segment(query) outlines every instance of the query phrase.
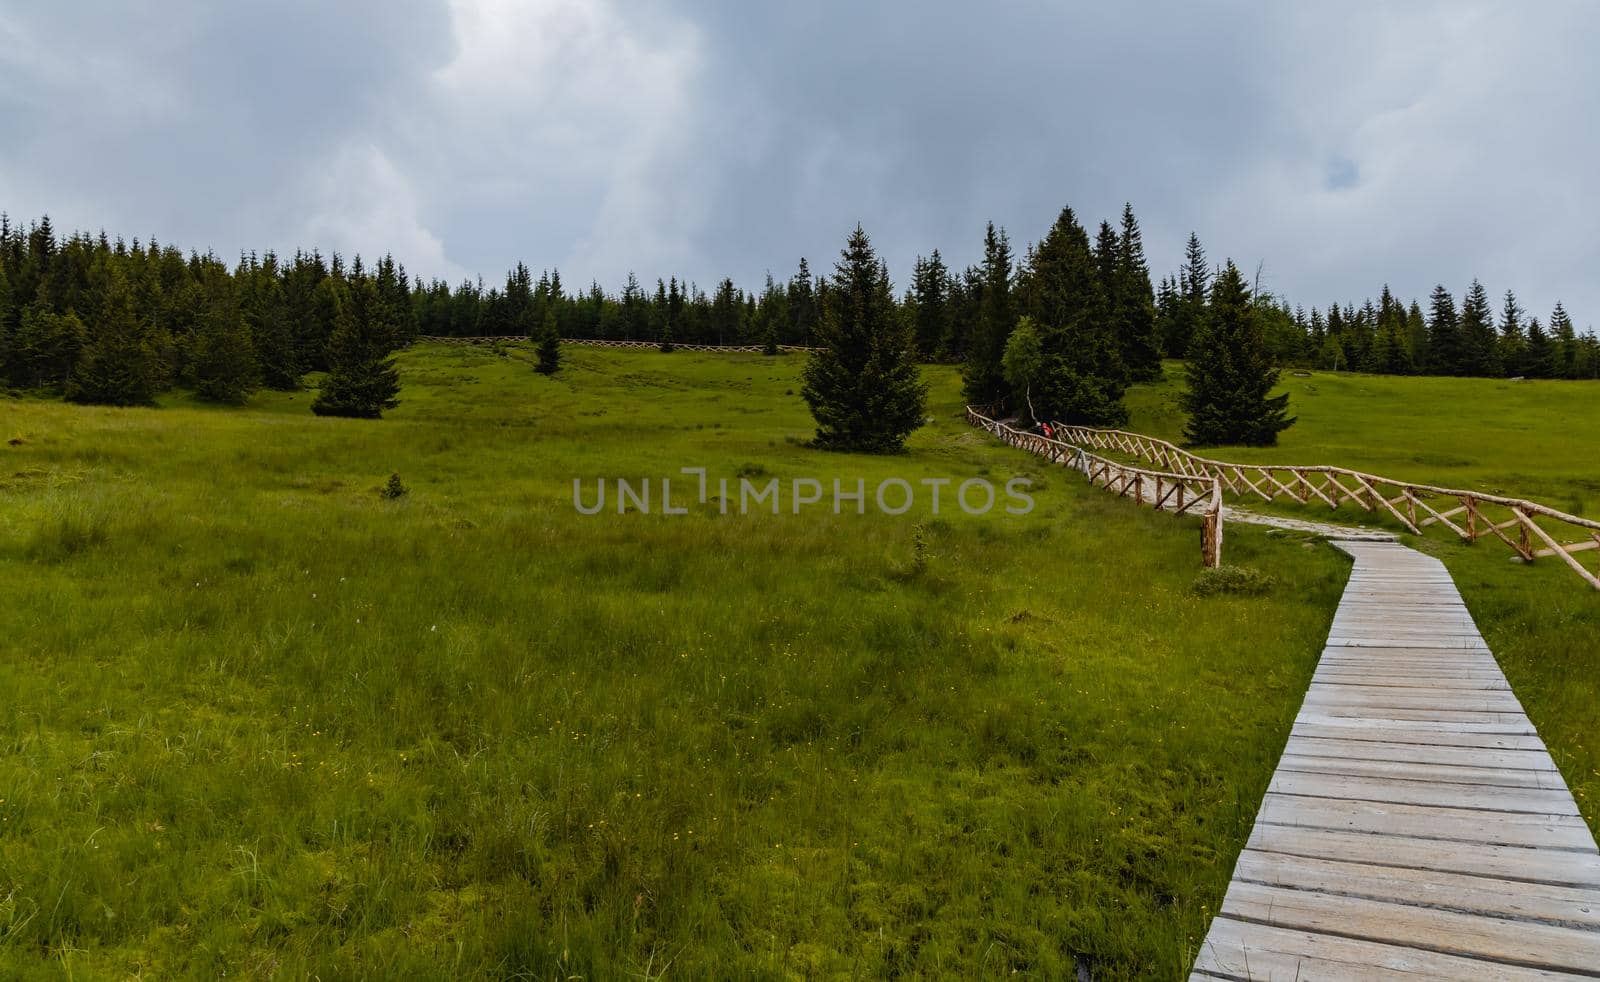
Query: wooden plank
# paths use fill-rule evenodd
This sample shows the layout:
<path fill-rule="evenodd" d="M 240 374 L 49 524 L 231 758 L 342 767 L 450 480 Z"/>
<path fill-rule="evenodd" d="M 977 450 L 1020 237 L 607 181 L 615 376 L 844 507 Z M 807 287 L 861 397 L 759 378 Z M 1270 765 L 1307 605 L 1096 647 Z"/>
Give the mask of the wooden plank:
<path fill-rule="evenodd" d="M 1328 667 L 1316 671 L 1310 678 L 1312 685 L 1367 686 L 1373 688 L 1419 689 L 1424 688 L 1458 689 L 1488 693 L 1511 690 L 1503 678 L 1496 678 L 1488 672 L 1466 675 L 1453 672 L 1438 672 L 1428 676 L 1426 672 L 1407 673 L 1409 675 L 1374 675 L 1370 672 L 1344 672 L 1336 667 Z"/>
<path fill-rule="evenodd" d="M 1364 833 L 1257 824 L 1247 844 L 1253 850 L 1422 870 L 1460 873 L 1505 881 L 1509 884 L 1528 883 L 1600 888 L 1600 855 L 1564 850 L 1439 841 Z"/>
<path fill-rule="evenodd" d="M 1292 826 L 1364 832 L 1448 841 L 1581 850 L 1595 848 L 1583 819 L 1569 815 L 1550 815 L 1510 812 L 1486 812 L 1460 808 L 1287 795 L 1268 791 L 1256 821 Z"/>
<path fill-rule="evenodd" d="M 1196 959 L 1196 977 L 1265 982 L 1308 982 L 1335 979 L 1351 982 L 1376 982 L 1399 979 L 1409 982 L 1469 981 L 1546 982 L 1567 977 L 1558 972 L 1345 937 L 1243 922 L 1221 915 L 1215 921 Z"/>
<path fill-rule="evenodd" d="M 1348 861 L 1285 855 L 1248 849 L 1240 855 L 1234 878 L 1251 883 L 1486 915 L 1508 919 L 1537 921 L 1556 925 L 1600 930 L 1600 888 L 1527 884 L 1510 891 L 1502 880 L 1452 872 L 1401 868 Z"/>
<path fill-rule="evenodd" d="M 1463 724 L 1468 726 L 1492 728 L 1500 727 L 1517 728 L 1524 732 L 1533 732 L 1525 716 L 1518 712 L 1481 712 L 1434 709 L 1346 707 L 1337 705 L 1308 703 L 1303 710 L 1311 719 L 1320 716 L 1334 718 L 1361 718 L 1381 721 L 1386 724 L 1393 722 L 1424 722 L 1446 724 Z"/>
<path fill-rule="evenodd" d="M 1531 725 L 1521 728 L 1497 728 L 1490 730 L 1419 729 L 1415 723 L 1391 722 L 1382 724 L 1370 721 L 1331 718 L 1318 719 L 1302 714 L 1291 731 L 1292 736 L 1351 740 L 1356 739 L 1434 747 L 1478 748 L 1494 750 L 1544 750 L 1543 742 L 1534 734 Z"/>
<path fill-rule="evenodd" d="M 1446 783 L 1470 788 L 1481 785 L 1525 788 L 1566 789 L 1558 770 L 1536 768 L 1504 768 L 1411 761 L 1383 761 L 1363 757 L 1310 755 L 1286 752 L 1279 762 L 1279 771 L 1326 775 L 1340 775 L 1373 779 Z"/>
<path fill-rule="evenodd" d="M 1374 763 L 1402 763 L 1429 764 L 1449 767 L 1470 766 L 1509 770 L 1523 770 L 1559 773 L 1545 749 L 1494 749 L 1424 744 L 1300 736 L 1296 735 L 1290 738 L 1284 752 L 1285 757 L 1348 758 Z"/>
<path fill-rule="evenodd" d="M 1412 734 L 1511 734 L 1515 736 L 1534 736 L 1532 723 L 1528 723 L 1528 717 L 1523 717 L 1513 723 L 1464 723 L 1460 721 L 1416 720 L 1397 720 L 1391 717 L 1386 720 L 1362 720 L 1319 712 L 1301 712 L 1295 725 L 1346 726 L 1353 728 L 1368 728 L 1389 733 L 1396 731 L 1407 731 Z M 1393 739 L 1387 735 L 1381 739 Z"/>
<path fill-rule="evenodd" d="M 1398 804 L 1441 807 L 1471 812 L 1493 812 L 1492 819 L 1503 813 L 1543 816 L 1580 816 L 1574 800 L 1563 784 L 1559 789 L 1498 786 L 1315 773 L 1280 768 L 1269 785 L 1269 793 L 1348 802 Z"/>
<path fill-rule="evenodd" d="M 1600 964 L 1600 932 L 1531 921 L 1514 921 L 1402 904 L 1235 881 L 1229 888 L 1221 912 L 1234 918 L 1301 930 L 1357 937 L 1377 942 L 1408 945 L 1510 965 L 1589 974 Z"/>
<path fill-rule="evenodd" d="M 1368 707 L 1375 709 L 1406 708 L 1435 708 L 1506 713 L 1519 713 L 1522 707 L 1510 690 L 1491 690 L 1454 691 L 1442 686 L 1422 687 L 1366 686 L 1319 682 L 1312 685 L 1307 694 L 1305 705 Z"/>

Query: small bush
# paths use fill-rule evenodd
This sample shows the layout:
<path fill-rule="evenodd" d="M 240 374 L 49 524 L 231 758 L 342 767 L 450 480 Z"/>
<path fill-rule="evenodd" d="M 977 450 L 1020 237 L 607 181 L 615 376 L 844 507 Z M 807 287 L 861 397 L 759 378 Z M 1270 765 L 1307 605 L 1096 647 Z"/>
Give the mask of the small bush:
<path fill-rule="evenodd" d="M 1211 596 L 1223 594 L 1246 596 L 1259 596 L 1267 594 L 1275 584 L 1272 577 L 1250 567 L 1224 565 L 1217 568 L 1203 570 L 1191 586 L 1191 592 L 1197 596 Z"/>
<path fill-rule="evenodd" d="M 407 495 L 409 490 L 403 483 L 398 473 L 392 473 L 380 494 L 384 498 L 390 500 L 398 499 Z"/>
<path fill-rule="evenodd" d="M 911 538 L 912 555 L 908 563 L 891 563 L 891 576 L 901 580 L 907 580 L 919 578 L 927 571 L 932 555 L 930 551 L 930 537 L 928 527 L 921 522 L 913 526 Z"/>

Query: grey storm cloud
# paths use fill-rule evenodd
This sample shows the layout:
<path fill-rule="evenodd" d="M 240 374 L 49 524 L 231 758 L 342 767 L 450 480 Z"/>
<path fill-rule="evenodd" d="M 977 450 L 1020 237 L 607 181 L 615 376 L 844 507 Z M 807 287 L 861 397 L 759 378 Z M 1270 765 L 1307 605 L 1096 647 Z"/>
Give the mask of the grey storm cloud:
<path fill-rule="evenodd" d="M 1600 31 L 1600 6 L 1585 3 L 1253 4 L 873 3 L 758 4 L 728 0 L 413 0 L 409 2 L 222 4 L 178 0 L 155 7 L 110 3 L 0 4 L 0 206 L 15 215 L 233 253 L 262 248 L 392 252 L 422 276 L 499 278 L 515 261 L 561 269 L 568 284 L 677 275 L 708 285 L 727 274 L 752 287 L 769 271 L 787 277 L 802 254 L 826 269 L 851 226 L 863 222 L 903 285 L 914 257 L 938 247 L 954 266 L 975 260 L 986 220 L 1006 226 L 1018 250 L 1040 237 L 1065 203 L 1092 222 L 1135 204 L 1157 275 L 1176 267 L 1186 235 L 1197 231 L 1214 261 L 1230 256 L 1271 290 L 1308 305 L 1373 297 L 1386 282 L 1401 296 L 1422 298 L 1439 281 L 1458 294 L 1477 276 L 1495 295 L 1510 287 L 1541 316 L 1561 298 L 1583 326 L 1599 317 L 1599 66 L 1586 50 Z"/>

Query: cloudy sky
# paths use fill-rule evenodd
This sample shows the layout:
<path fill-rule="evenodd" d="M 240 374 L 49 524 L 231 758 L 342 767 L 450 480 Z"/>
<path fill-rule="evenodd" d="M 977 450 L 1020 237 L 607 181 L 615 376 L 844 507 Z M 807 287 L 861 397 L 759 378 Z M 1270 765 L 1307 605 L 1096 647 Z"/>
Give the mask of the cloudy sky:
<path fill-rule="evenodd" d="M 1153 3 L 751 2 L 747 0 L 441 0 L 107 3 L 0 0 L 0 209 L 235 255 L 246 247 L 396 254 L 416 274 L 497 280 L 514 261 L 561 269 L 567 284 L 678 274 L 709 285 L 724 274 L 755 287 L 768 270 L 787 277 L 801 254 L 827 266 L 855 221 L 863 222 L 903 286 L 914 256 L 937 247 L 958 266 L 976 259 L 985 220 L 1006 226 L 1018 247 L 1041 236 L 1064 203 L 1095 221 L 1133 201 L 1157 275 L 1176 267 L 1186 234 L 1197 230 L 1212 257 L 1264 268 L 1264 286 L 1309 305 L 1374 296 L 1385 281 L 1410 298 L 1443 281 L 1459 294 L 1475 275 L 1497 296 L 1510 286 L 1541 317 L 1562 298 L 1581 326 L 1600 323 L 1600 3 L 1561 3 Z"/>

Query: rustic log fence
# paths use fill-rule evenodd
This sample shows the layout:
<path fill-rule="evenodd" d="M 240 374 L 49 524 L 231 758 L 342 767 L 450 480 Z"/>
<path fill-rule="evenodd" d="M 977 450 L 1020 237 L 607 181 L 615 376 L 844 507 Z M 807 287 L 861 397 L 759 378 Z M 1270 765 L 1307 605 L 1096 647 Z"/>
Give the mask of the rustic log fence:
<path fill-rule="evenodd" d="M 1090 483 L 1131 499 L 1138 506 L 1148 506 L 1180 516 L 1195 511 L 1201 519 L 1203 564 L 1211 569 L 1220 565 L 1223 539 L 1222 482 L 1214 475 L 1160 471 L 1136 467 L 1093 454 L 1082 447 L 1015 428 L 985 415 L 970 405 L 965 412 L 968 422 L 989 432 L 1006 443 L 1083 473 Z"/>
<path fill-rule="evenodd" d="M 472 336 L 460 337 L 438 336 L 419 336 L 416 340 L 420 342 L 465 345 L 488 344 L 529 341 L 528 336 Z M 659 342 L 627 340 L 563 338 L 562 344 L 620 349 L 659 350 Z M 674 342 L 673 351 L 737 353 L 761 353 L 765 349 L 760 345 L 714 345 L 679 343 Z M 809 352 L 818 349 L 808 346 L 778 345 L 777 350 L 784 353 Z"/>
<path fill-rule="evenodd" d="M 1325 506 L 1333 512 L 1349 504 L 1385 520 L 1392 520 L 1415 535 L 1438 524 L 1468 543 L 1491 535 L 1527 562 L 1557 556 L 1590 586 L 1600 591 L 1600 576 L 1583 565 L 1575 554 L 1600 550 L 1600 523 L 1528 500 L 1396 480 L 1346 468 L 1322 465 L 1242 464 L 1203 458 L 1164 440 L 1122 430 L 1053 424 L 1059 439 L 1072 444 L 1122 453 L 1189 477 L 1215 479 L 1227 494 L 1268 503 L 1286 501 L 1301 505 Z"/>

